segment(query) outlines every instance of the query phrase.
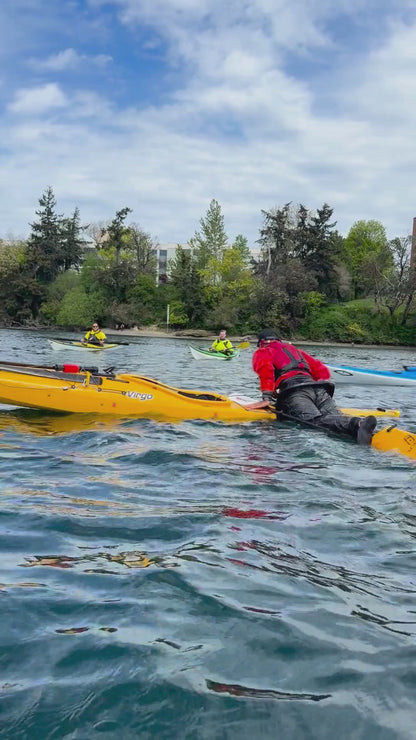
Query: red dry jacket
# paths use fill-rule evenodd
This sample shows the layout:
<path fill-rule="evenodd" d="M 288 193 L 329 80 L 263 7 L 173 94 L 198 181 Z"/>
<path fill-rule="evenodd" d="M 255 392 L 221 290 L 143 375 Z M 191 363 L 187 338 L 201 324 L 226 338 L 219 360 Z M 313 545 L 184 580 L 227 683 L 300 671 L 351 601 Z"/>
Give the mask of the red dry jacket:
<path fill-rule="evenodd" d="M 252 362 L 253 370 L 259 375 L 261 391 L 272 391 L 279 386 L 282 381 L 294 376 L 299 375 L 310 377 L 316 381 L 330 379 L 330 372 L 327 366 L 320 361 L 303 351 L 298 349 L 294 345 L 282 342 L 274 341 L 257 349 L 253 355 Z"/>

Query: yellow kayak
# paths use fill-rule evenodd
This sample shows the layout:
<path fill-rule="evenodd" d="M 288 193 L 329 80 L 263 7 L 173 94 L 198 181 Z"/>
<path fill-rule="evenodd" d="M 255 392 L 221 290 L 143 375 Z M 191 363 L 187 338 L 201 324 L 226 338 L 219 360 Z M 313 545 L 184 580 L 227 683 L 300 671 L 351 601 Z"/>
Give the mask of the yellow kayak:
<path fill-rule="evenodd" d="M 0 364 L 0 403 L 56 411 L 139 417 L 176 421 L 188 419 L 198 419 L 231 422 L 269 420 L 276 417 L 268 410 L 248 410 L 242 405 L 223 395 L 212 392 L 174 388 L 151 378 L 130 374 L 99 373 L 97 368 L 81 368 L 77 365 L 69 364 L 54 367 L 36 366 L 4 362 Z"/>
<path fill-rule="evenodd" d="M 265 408 L 250 409 L 229 397 L 208 391 L 175 388 L 148 377 L 131 374 L 114 374 L 108 371 L 100 374 L 96 368 L 84 368 L 71 364 L 50 367 L 4 362 L 0 364 L 0 403 L 63 412 L 149 418 L 167 421 L 175 421 L 196 419 L 236 423 L 255 421 L 272 421 L 276 419 L 275 414 Z M 416 435 L 392 426 L 375 433 L 372 442 L 374 448 L 383 451 L 395 451 L 416 460 Z M 347 409 L 361 415 L 369 414 L 369 410 Z M 374 411 L 370 413 L 385 415 L 392 412 L 386 410 Z"/>

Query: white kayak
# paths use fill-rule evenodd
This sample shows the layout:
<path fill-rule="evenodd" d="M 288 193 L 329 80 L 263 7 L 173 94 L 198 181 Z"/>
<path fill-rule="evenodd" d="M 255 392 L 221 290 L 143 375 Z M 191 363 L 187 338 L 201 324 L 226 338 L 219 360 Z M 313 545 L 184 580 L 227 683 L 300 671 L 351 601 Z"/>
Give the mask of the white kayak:
<path fill-rule="evenodd" d="M 80 349 L 84 350 L 93 351 L 101 351 L 110 349 L 114 349 L 120 346 L 121 343 L 104 343 L 104 345 L 98 345 L 86 343 L 82 343 L 81 341 L 59 340 L 48 339 L 48 340 L 53 350 L 74 350 L 79 351 Z"/>
<path fill-rule="evenodd" d="M 221 352 L 211 351 L 207 349 L 199 348 L 195 347 L 191 345 L 188 345 L 190 350 L 193 357 L 198 360 L 202 359 L 206 360 L 210 360 L 229 361 L 238 357 L 240 353 L 238 349 L 233 350 L 231 354 L 227 355 Z"/>
<path fill-rule="evenodd" d="M 337 366 L 327 365 L 331 373 L 331 380 L 337 384 L 369 385 L 373 386 L 377 385 L 390 386 L 409 386 L 416 387 L 416 367 L 405 368 L 401 371 L 386 371 L 352 367 L 350 366 Z"/>

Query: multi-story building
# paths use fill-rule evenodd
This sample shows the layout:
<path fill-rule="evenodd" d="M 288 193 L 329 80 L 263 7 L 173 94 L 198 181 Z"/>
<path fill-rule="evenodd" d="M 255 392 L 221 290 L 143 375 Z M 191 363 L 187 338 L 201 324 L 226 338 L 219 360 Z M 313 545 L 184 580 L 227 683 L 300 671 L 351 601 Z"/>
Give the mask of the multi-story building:
<path fill-rule="evenodd" d="M 161 243 L 152 251 L 157 259 L 157 280 L 158 284 L 167 282 L 169 274 L 169 264 L 170 260 L 174 259 L 178 243 Z M 261 252 L 260 248 L 250 249 L 253 258 L 257 260 L 260 258 Z M 185 251 L 189 251 L 190 247 L 186 244 L 181 246 Z"/>

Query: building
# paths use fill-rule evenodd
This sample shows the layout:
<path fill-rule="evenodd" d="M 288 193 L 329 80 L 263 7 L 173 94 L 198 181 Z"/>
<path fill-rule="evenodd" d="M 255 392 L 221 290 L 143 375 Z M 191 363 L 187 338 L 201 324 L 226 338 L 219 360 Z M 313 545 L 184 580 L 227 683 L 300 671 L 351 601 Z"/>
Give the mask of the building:
<path fill-rule="evenodd" d="M 157 284 L 162 284 L 167 281 L 169 274 L 169 262 L 174 259 L 178 245 L 178 243 L 161 243 L 154 249 L 152 251 L 156 258 L 157 262 Z M 261 257 L 261 248 L 255 248 L 250 250 L 252 257 L 257 260 Z M 186 251 L 190 250 L 189 244 L 179 245 Z"/>
<path fill-rule="evenodd" d="M 178 245 L 178 243 L 161 243 L 154 249 L 152 251 L 156 258 L 157 262 L 157 284 L 166 283 L 169 273 L 169 264 L 170 260 L 174 259 Z M 187 245 L 182 246 L 185 250 L 189 250 L 189 246 Z"/>

